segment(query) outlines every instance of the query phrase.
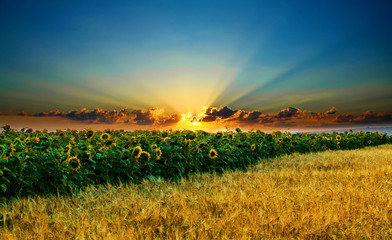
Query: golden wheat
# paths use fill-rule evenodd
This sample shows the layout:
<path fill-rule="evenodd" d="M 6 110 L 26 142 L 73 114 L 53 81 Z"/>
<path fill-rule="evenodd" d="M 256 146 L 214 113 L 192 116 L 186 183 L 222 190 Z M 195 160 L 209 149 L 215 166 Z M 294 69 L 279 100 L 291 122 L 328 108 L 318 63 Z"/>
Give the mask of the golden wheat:
<path fill-rule="evenodd" d="M 366 239 L 391 239 L 392 233 L 392 145 L 383 146 L 347 151 L 331 151 L 301 155 L 296 154 L 275 159 L 258 165 L 245 172 L 227 172 L 221 175 L 211 174 L 201 174 L 177 183 L 172 183 L 158 179 L 144 181 L 141 185 L 90 187 L 72 197 L 57 196 L 16 199 L 1 206 L 0 239 L 271 239 Z"/>

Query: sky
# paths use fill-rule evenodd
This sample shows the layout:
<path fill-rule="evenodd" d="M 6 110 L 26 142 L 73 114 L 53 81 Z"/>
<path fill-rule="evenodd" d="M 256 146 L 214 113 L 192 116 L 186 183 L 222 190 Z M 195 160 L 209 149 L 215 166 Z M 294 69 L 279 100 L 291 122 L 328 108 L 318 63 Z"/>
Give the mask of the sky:
<path fill-rule="evenodd" d="M 0 5 L 0 123 L 18 127 L 50 128 L 83 127 L 100 127 L 133 129 L 146 128 L 191 128 L 206 129 L 238 127 L 249 128 L 321 128 L 331 126 L 392 124 L 392 27 L 392 1 L 148 1 L 33 1 L 1 0 Z"/>

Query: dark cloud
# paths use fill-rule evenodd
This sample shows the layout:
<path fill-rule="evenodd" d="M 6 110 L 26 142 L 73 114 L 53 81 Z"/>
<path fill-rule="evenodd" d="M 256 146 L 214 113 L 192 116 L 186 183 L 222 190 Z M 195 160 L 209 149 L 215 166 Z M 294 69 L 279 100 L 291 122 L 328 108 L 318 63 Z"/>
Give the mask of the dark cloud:
<path fill-rule="evenodd" d="M 305 113 L 298 108 L 290 107 L 287 108 L 282 110 L 276 114 L 275 118 L 282 119 L 286 119 L 295 118 L 302 118 L 304 114 Z"/>
<path fill-rule="evenodd" d="M 331 109 L 325 112 L 317 112 L 319 113 L 311 112 L 310 114 L 310 118 L 320 120 L 320 119 L 324 119 L 331 115 L 333 115 L 337 113 L 337 111 L 335 107 L 332 107 Z"/>
<path fill-rule="evenodd" d="M 217 117 L 209 115 L 208 115 L 204 117 L 199 121 L 206 122 L 212 122 L 216 121 Z"/>
<path fill-rule="evenodd" d="M 88 110 L 84 108 L 79 111 L 73 110 L 68 112 L 68 113 L 60 115 L 59 113 L 52 113 L 58 115 L 49 115 L 52 116 L 61 116 L 72 120 L 81 121 L 86 121 L 90 123 L 110 123 L 108 124 L 122 123 L 126 120 L 129 114 L 126 109 L 122 109 L 118 111 L 117 110 L 109 111 L 104 110 L 100 109 L 95 109 L 92 111 Z"/>
<path fill-rule="evenodd" d="M 19 113 L 16 114 L 19 116 L 28 116 L 29 114 L 27 112 L 23 111 Z M 1 112 L 0 114 L 1 116 Z"/>
<path fill-rule="evenodd" d="M 331 115 L 337 113 L 337 111 L 335 107 L 332 107 L 332 108 L 324 113 L 327 115 Z"/>
<path fill-rule="evenodd" d="M 335 118 L 334 122 L 341 123 L 351 122 L 356 118 L 352 115 L 339 115 Z"/>
<path fill-rule="evenodd" d="M 148 109 L 147 111 L 143 111 L 139 109 L 132 112 L 135 116 L 132 120 L 133 123 L 139 125 L 154 125 L 157 123 L 158 119 L 154 117 L 154 111 L 158 110 L 155 108 L 151 108 L 153 109 Z"/>
<path fill-rule="evenodd" d="M 383 112 L 379 112 L 367 111 L 365 112 L 356 118 L 356 121 L 363 123 L 375 123 L 388 122 L 392 122 L 392 115 L 388 113 Z"/>
<path fill-rule="evenodd" d="M 164 126 L 169 126 L 177 124 L 181 119 L 180 115 L 176 114 L 174 114 L 166 118 L 162 118 L 159 123 L 159 125 Z"/>
<path fill-rule="evenodd" d="M 49 112 L 43 112 L 36 114 L 29 114 L 23 111 L 17 115 L 26 116 L 49 117 L 61 117 L 76 121 L 81 121 L 89 123 L 121 124 L 149 125 L 158 125 L 167 126 L 176 124 L 181 118 L 177 115 L 171 115 L 167 117 L 159 115 L 159 109 L 155 108 L 148 109 L 144 111 L 139 109 L 137 110 L 129 111 L 125 109 L 109 111 L 101 109 L 95 109 L 90 111 L 84 108 L 80 110 L 72 110 L 65 113 L 58 110 L 53 110 Z"/>
<path fill-rule="evenodd" d="M 32 115 L 35 116 L 53 116 L 51 117 L 56 116 L 64 116 L 64 113 L 63 113 L 58 110 L 53 110 L 47 113 L 45 112 L 38 113 L 40 114 Z"/>
<path fill-rule="evenodd" d="M 368 124 L 373 123 L 392 123 L 392 116 L 390 113 L 382 112 L 367 111 L 356 117 L 352 115 L 339 115 L 334 121 L 334 122 L 341 123 L 364 123 Z"/>
<path fill-rule="evenodd" d="M 238 117 L 233 120 L 243 123 L 247 123 L 252 124 L 260 123 L 265 116 L 261 112 L 257 111 L 248 112 L 244 111 L 240 111 L 240 114 L 238 114 Z"/>
<path fill-rule="evenodd" d="M 337 112 L 335 106 L 324 112 L 313 112 L 304 110 L 294 107 L 289 107 L 280 111 L 275 114 L 268 115 L 258 111 L 249 111 L 237 109 L 232 109 L 227 106 L 218 108 L 216 107 L 210 107 L 205 110 L 203 117 L 199 119 L 195 116 L 191 121 L 210 122 L 219 125 L 226 126 L 264 126 L 291 127 L 297 125 L 305 126 L 315 124 L 319 126 L 322 124 L 362 123 L 392 123 L 392 118 L 391 113 L 367 111 L 357 116 L 347 114 L 343 114 L 333 117 Z M 124 124 L 147 126 L 171 126 L 177 124 L 181 119 L 180 114 L 163 115 L 163 109 L 155 108 L 144 110 L 139 109 L 130 111 L 126 109 L 108 111 L 97 108 L 91 111 L 84 108 L 80 110 L 72 110 L 66 113 L 56 110 L 34 114 L 29 114 L 23 111 L 17 114 L 21 116 L 56 117 L 60 117 L 76 121 L 81 121 L 89 123 Z"/>
<path fill-rule="evenodd" d="M 248 124 L 252 124 L 259 123 L 261 119 L 264 115 L 260 112 L 256 111 L 252 111 L 250 112 L 242 110 L 234 110 L 228 107 L 229 106 L 225 106 L 220 108 L 212 107 L 208 108 L 205 113 L 205 116 L 199 121 L 206 122 L 222 121 L 225 122 L 237 122 L 242 124 L 246 123 Z"/>
<path fill-rule="evenodd" d="M 207 116 L 211 116 L 224 119 L 229 118 L 234 115 L 237 111 L 238 110 L 233 110 L 228 107 L 229 106 L 225 106 L 220 108 L 211 107 L 207 109 L 205 113 Z"/>

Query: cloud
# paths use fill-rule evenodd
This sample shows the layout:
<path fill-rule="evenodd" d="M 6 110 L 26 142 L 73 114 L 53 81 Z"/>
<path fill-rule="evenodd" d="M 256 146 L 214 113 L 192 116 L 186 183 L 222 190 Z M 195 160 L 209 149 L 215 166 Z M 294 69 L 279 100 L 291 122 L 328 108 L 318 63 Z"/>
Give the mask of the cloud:
<path fill-rule="evenodd" d="M 327 115 L 332 115 L 336 113 L 337 113 L 337 111 L 335 107 L 332 107 L 332 108 L 324 113 Z"/>
<path fill-rule="evenodd" d="M 132 114 L 135 114 L 135 117 L 129 121 L 127 122 L 132 122 L 138 125 L 154 125 L 156 121 L 156 120 L 151 112 L 155 110 L 154 109 L 150 109 L 146 111 L 143 111 L 139 109 L 132 112 Z"/>
<path fill-rule="evenodd" d="M 159 125 L 164 126 L 171 126 L 177 124 L 181 119 L 180 115 L 176 114 L 172 114 L 171 116 L 164 118 L 161 119 L 159 123 Z"/>
<path fill-rule="evenodd" d="M 163 109 L 153 108 L 145 110 L 137 109 L 138 110 L 128 111 L 127 109 L 115 110 L 110 111 L 97 108 L 91 111 L 87 110 L 85 107 L 80 110 L 73 110 L 66 112 L 62 112 L 58 110 L 54 110 L 47 112 L 41 112 L 37 114 L 29 114 L 23 111 L 17 114 L 21 116 L 51 117 L 60 117 L 76 121 L 79 121 L 96 124 L 100 123 L 111 124 L 128 124 L 141 125 L 168 126 L 176 124 L 180 119 L 179 115 L 173 114 L 169 116 L 163 116 Z"/>
<path fill-rule="evenodd" d="M 322 119 L 326 119 L 328 117 L 337 113 L 337 111 L 335 107 L 332 107 L 332 108 L 325 112 L 320 112 L 316 113 L 314 112 L 310 112 L 310 118 L 316 119 L 318 120 Z"/>
<path fill-rule="evenodd" d="M 200 121 L 205 122 L 214 122 L 219 123 L 225 125 L 239 125 L 244 126 L 248 125 L 275 126 L 295 126 L 298 121 L 313 121 L 322 119 L 326 119 L 327 117 L 336 113 L 336 108 L 332 107 L 332 108 L 325 112 L 317 112 L 319 113 L 312 112 L 306 111 L 299 108 L 289 106 L 274 114 L 264 114 L 259 111 L 248 111 L 237 109 L 232 109 L 226 106 L 220 108 L 214 107 L 210 107 L 205 111 L 204 116 Z"/>
<path fill-rule="evenodd" d="M 21 116 L 28 116 L 28 113 L 24 111 L 21 112 L 16 115 Z"/>
<path fill-rule="evenodd" d="M 323 112 L 314 112 L 290 106 L 278 112 L 265 114 L 260 111 L 248 111 L 240 109 L 233 109 L 227 106 L 222 107 L 210 107 L 204 110 L 201 114 L 192 116 L 185 121 L 199 121 L 205 123 L 210 123 L 216 126 L 265 127 L 274 127 L 315 126 L 334 125 L 350 123 L 355 124 L 366 123 L 392 123 L 392 118 L 391 113 L 367 111 L 359 115 L 343 114 L 336 116 L 337 110 L 334 106 Z M 163 109 L 158 108 L 127 110 L 129 109 L 113 110 L 110 111 L 97 108 L 91 111 L 84 108 L 80 110 L 72 110 L 68 112 L 62 112 L 58 110 L 54 110 L 47 112 L 43 112 L 36 114 L 29 114 L 23 111 L 17 114 L 21 116 L 54 117 L 60 117 L 76 121 L 88 123 L 123 124 L 160 127 L 173 126 L 183 120 L 180 114 L 165 115 Z"/>
<path fill-rule="evenodd" d="M 274 116 L 276 118 L 280 119 L 284 119 L 297 118 L 301 118 L 303 117 L 305 112 L 298 108 L 293 107 L 289 107 L 285 109 L 283 109 Z"/>
<path fill-rule="evenodd" d="M 235 114 L 238 110 L 233 110 L 228 107 L 229 106 L 223 106 L 225 107 L 218 108 L 214 107 L 210 107 L 206 110 L 205 114 L 212 117 L 225 119 L 229 118 Z"/>
<path fill-rule="evenodd" d="M 51 116 L 59 116 L 78 121 L 86 121 L 90 123 L 110 123 L 108 124 L 123 123 L 127 118 L 129 113 L 128 113 L 126 109 L 122 109 L 118 111 L 117 110 L 109 111 L 104 110 L 100 109 L 95 109 L 92 111 L 90 111 L 85 108 L 84 108 L 79 111 L 75 110 L 69 111 L 69 112 L 64 114 L 64 113 L 55 112 L 51 111 L 52 115 L 48 115 Z"/>
<path fill-rule="evenodd" d="M 218 108 L 216 107 L 210 107 L 205 111 L 204 116 L 204 117 L 200 119 L 200 121 L 205 122 L 213 122 L 234 123 L 238 123 L 245 124 L 243 123 L 251 124 L 260 123 L 261 120 L 265 115 L 258 111 L 234 110 L 226 106 Z"/>
<path fill-rule="evenodd" d="M 334 122 L 340 123 L 353 122 L 353 120 L 356 118 L 352 115 L 339 115 L 335 118 Z"/>
<path fill-rule="evenodd" d="M 392 123 L 392 116 L 390 113 L 382 112 L 367 111 L 356 117 L 352 115 L 341 115 L 337 116 L 334 122 L 341 123 L 364 123 L 368 124 L 373 123 Z"/>

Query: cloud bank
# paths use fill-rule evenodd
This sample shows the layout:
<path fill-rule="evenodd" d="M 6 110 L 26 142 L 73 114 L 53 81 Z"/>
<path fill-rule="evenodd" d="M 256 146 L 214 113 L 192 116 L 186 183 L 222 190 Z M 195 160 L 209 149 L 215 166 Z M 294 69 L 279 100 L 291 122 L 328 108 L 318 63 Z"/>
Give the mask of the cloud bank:
<path fill-rule="evenodd" d="M 202 123 L 206 123 L 217 126 L 266 127 L 296 127 L 316 125 L 324 125 L 364 124 L 385 123 L 392 123 L 392 114 L 385 112 L 381 112 L 367 111 L 355 116 L 355 115 L 346 113 L 337 115 L 338 111 L 334 106 L 323 112 L 315 112 L 290 106 L 275 113 L 263 113 L 260 111 L 250 111 L 239 109 L 233 109 L 227 106 L 222 107 L 209 107 L 204 109 L 202 113 L 194 116 L 191 122 L 197 121 Z M 73 110 L 66 112 L 55 110 L 33 114 L 29 114 L 23 111 L 17 114 L 23 116 L 50 117 L 59 117 L 75 121 L 94 124 L 126 124 L 140 126 L 168 127 L 173 126 L 183 120 L 180 114 L 173 114 L 165 115 L 163 109 L 158 108 L 127 110 L 129 109 L 112 110 L 110 111 L 97 108 L 93 110 L 83 108 L 80 110 Z"/>

